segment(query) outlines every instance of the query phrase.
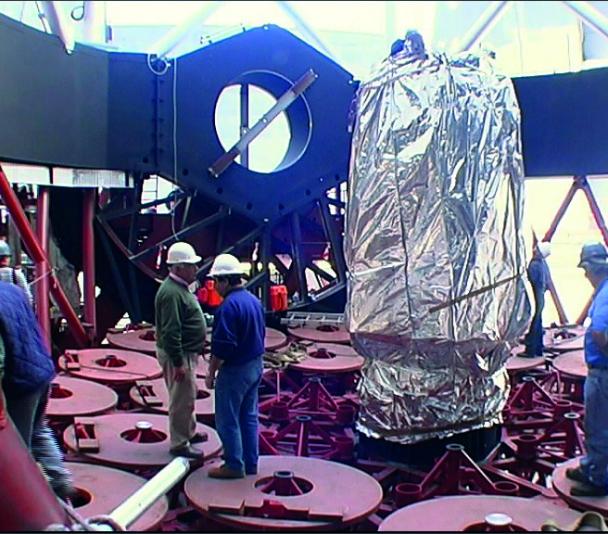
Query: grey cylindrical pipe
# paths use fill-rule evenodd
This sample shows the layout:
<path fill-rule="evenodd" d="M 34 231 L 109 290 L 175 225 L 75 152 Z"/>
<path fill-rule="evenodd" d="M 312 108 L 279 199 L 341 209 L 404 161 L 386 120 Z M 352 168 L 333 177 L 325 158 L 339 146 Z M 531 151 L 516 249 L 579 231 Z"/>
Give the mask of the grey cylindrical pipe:
<path fill-rule="evenodd" d="M 166 494 L 169 490 L 187 474 L 190 466 L 188 459 L 182 457 L 178 457 L 173 460 L 136 492 L 132 495 L 109 515 L 112 520 L 126 529 L 134 522 L 150 507 L 161 497 Z"/>

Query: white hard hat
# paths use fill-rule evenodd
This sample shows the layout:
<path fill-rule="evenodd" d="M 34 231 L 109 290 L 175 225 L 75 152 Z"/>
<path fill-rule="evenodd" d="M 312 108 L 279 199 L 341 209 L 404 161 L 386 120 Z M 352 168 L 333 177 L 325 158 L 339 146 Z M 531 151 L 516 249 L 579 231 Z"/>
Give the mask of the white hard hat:
<path fill-rule="evenodd" d="M 185 242 L 176 242 L 169 248 L 166 263 L 170 265 L 182 263 L 189 264 L 195 264 L 201 261 L 201 257 L 197 255 L 193 247 L 189 244 Z"/>
<path fill-rule="evenodd" d="M 551 246 L 550 242 L 546 242 L 544 241 L 542 242 L 538 242 L 537 246 L 539 251 L 541 255 L 545 258 L 549 256 L 551 252 Z"/>
<path fill-rule="evenodd" d="M 210 276 L 219 276 L 242 275 L 244 274 L 244 270 L 239 261 L 235 256 L 228 254 L 221 254 L 216 257 L 209 273 Z"/>

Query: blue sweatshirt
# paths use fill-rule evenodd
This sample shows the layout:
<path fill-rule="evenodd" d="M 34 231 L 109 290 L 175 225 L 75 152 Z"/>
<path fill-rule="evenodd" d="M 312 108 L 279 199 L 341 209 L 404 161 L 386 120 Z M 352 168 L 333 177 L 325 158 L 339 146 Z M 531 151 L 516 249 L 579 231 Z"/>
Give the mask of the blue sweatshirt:
<path fill-rule="evenodd" d="M 264 312 L 260 300 L 243 288 L 236 288 L 229 293 L 215 313 L 212 338 L 211 351 L 212 355 L 224 361 L 224 365 L 238 365 L 262 356 L 264 352 L 265 326 Z"/>

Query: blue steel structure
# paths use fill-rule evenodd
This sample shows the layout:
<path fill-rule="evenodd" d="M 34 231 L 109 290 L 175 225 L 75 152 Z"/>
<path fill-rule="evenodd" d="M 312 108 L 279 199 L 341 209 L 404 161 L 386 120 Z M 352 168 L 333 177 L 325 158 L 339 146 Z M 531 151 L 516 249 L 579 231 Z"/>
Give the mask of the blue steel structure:
<path fill-rule="evenodd" d="M 0 15 L 0 62 L 3 66 L 0 106 L 0 160 L 55 166 L 128 170 L 136 179 L 135 190 L 113 190 L 97 210 L 97 281 L 101 289 L 97 310 L 101 332 L 127 310 L 134 321 L 151 320 L 151 304 L 165 249 L 176 238 L 191 240 L 206 259 L 226 250 L 254 262 L 250 285 L 267 303 L 270 285 L 279 282 L 287 284 L 295 308 L 342 311 L 346 276 L 341 244 L 343 204 L 338 191 L 347 179 L 350 151 L 349 114 L 357 83 L 350 73 L 290 33 L 274 25 L 255 28 L 169 61 L 165 74 L 154 73 L 155 61 L 143 54 L 109 52 L 77 44 L 73 54 L 66 55 L 60 40 Z M 608 168 L 602 133 L 608 120 L 608 94 L 601 89 L 608 83 L 608 68 L 585 72 L 514 79 L 522 114 L 522 136 L 526 175 L 545 176 L 604 173 Z M 259 173 L 233 162 L 217 179 L 207 171 L 225 153 L 215 127 L 215 107 L 221 91 L 228 85 L 257 85 L 279 99 L 309 69 L 317 75 L 315 81 L 286 110 L 292 137 L 284 160 L 272 173 Z M 81 203 L 81 190 L 51 190 L 51 221 L 63 253 L 80 271 L 80 213 L 70 208 Z M 144 178 L 159 174 L 180 186 L 174 198 L 159 200 L 174 207 L 172 217 L 151 213 L 155 205 L 140 205 Z M 321 258 L 329 259 L 334 273 L 321 270 L 315 261 Z M 307 280 L 313 272 L 322 288 L 311 292 Z M 271 279 L 269 264 L 275 265 L 278 275 Z M 201 278 L 211 263 L 208 259 L 201 268 Z"/>

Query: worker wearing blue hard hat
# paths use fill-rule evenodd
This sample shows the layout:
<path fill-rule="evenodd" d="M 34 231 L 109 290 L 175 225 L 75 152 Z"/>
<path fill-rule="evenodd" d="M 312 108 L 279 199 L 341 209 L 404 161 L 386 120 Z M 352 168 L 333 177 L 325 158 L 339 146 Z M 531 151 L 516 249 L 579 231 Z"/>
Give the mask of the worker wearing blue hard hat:
<path fill-rule="evenodd" d="M 587 321 L 588 325 L 585 335 L 584 346 L 585 359 L 588 369 L 588 375 L 585 381 L 584 390 L 586 455 L 582 457 L 578 466 L 566 469 L 566 477 L 579 483 L 571 488 L 571 495 L 585 497 L 603 496 L 608 494 L 608 409 L 608 335 L 608 251 L 602 243 L 592 243 L 583 246 L 578 267 L 584 269 L 585 275 L 595 289 Z"/>

